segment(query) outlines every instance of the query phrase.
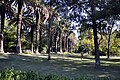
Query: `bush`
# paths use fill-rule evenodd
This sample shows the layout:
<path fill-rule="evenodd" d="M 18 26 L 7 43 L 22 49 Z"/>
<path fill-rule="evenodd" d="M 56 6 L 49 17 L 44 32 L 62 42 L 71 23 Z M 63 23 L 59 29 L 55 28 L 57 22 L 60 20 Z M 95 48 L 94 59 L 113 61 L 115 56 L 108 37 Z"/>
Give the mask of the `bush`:
<path fill-rule="evenodd" d="M 32 72 L 23 72 L 19 70 L 15 70 L 11 69 L 12 70 L 8 70 L 0 71 L 0 80 L 70 80 L 70 78 L 65 77 L 57 75 L 49 74 L 42 74 L 35 72 L 37 73 L 30 71 Z"/>
<path fill-rule="evenodd" d="M 109 77 L 101 77 L 91 76 L 92 77 L 88 76 L 90 77 L 84 76 L 80 76 L 77 78 L 71 78 L 59 75 L 49 74 L 39 74 L 41 73 L 30 71 L 32 72 L 28 72 L 17 70 L 12 69 L 10 70 L 1 70 L 0 73 L 0 80 L 118 80 L 116 77 L 116 79 Z"/>

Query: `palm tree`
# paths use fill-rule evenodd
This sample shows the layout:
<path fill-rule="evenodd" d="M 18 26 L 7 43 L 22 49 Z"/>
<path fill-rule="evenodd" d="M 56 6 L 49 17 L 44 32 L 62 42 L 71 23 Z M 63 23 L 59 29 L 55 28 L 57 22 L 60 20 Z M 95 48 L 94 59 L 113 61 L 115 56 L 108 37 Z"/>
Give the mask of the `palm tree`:
<path fill-rule="evenodd" d="M 36 8 L 36 53 L 38 53 L 39 47 L 39 35 L 40 37 L 41 38 L 42 32 L 42 30 L 40 26 L 40 20 L 45 24 L 47 20 L 49 17 L 49 13 L 46 7 L 45 6 L 41 8 L 37 7 Z M 41 39 L 40 38 L 40 40 L 41 43 Z M 40 35 L 39 33 L 40 30 Z M 41 20 L 41 18 L 42 18 L 42 19 Z"/>
<path fill-rule="evenodd" d="M 8 18 L 14 15 L 13 10 L 11 7 L 11 4 L 14 2 L 11 0 L 1 0 L 0 3 L 0 9 L 1 21 L 1 25 L 0 38 L 0 53 L 4 53 L 3 43 L 4 37 L 4 31 L 5 17 L 5 13 L 7 18 Z"/>
<path fill-rule="evenodd" d="M 38 7 L 36 7 L 36 53 L 38 53 L 39 45 L 39 36 L 40 24 L 40 8 Z"/>
<path fill-rule="evenodd" d="M 55 52 L 56 54 L 58 49 L 58 45 L 59 33 L 60 29 L 61 28 L 57 27 L 55 29 L 54 39 L 55 47 Z"/>
<path fill-rule="evenodd" d="M 57 20 L 58 17 L 58 14 L 55 9 L 54 10 L 52 6 L 49 7 L 49 20 L 48 20 L 49 26 L 48 26 L 48 49 L 47 49 L 47 53 L 48 53 L 48 60 L 50 60 L 51 59 L 51 56 L 50 55 L 51 46 L 52 46 L 52 33 L 54 29 L 52 29 L 52 26 L 55 24 L 54 22 L 55 22 L 55 20 Z M 56 45 L 56 42 L 55 42 L 55 45 Z M 54 23 L 54 24 L 53 24 Z"/>
<path fill-rule="evenodd" d="M 22 21 L 23 9 L 23 7 L 24 1 L 22 0 L 18 0 L 18 9 L 17 22 L 17 43 L 16 47 L 17 53 L 22 53 L 21 44 L 21 31 L 22 23 L 21 25 Z"/>
<path fill-rule="evenodd" d="M 13 12 L 17 14 L 12 17 L 10 17 L 9 22 L 10 25 L 13 24 L 16 26 L 17 24 L 17 40 L 16 49 L 17 53 L 22 53 L 21 44 L 21 39 L 22 31 L 22 27 L 30 27 L 30 25 L 32 30 L 33 30 L 33 25 L 34 23 L 33 18 L 33 14 L 32 16 L 33 12 L 30 8 L 32 8 L 30 6 L 30 2 L 32 2 L 32 0 L 31 1 L 29 0 L 28 2 L 23 0 L 18 0 L 14 1 L 13 7 L 14 5 L 15 7 L 18 3 L 18 9 L 16 9 L 17 10 Z M 31 43 L 33 48 L 33 42 L 31 37 L 31 40 L 32 42 Z M 34 32 L 34 31 L 31 31 L 31 33 Z M 26 12 L 25 10 L 26 8 L 27 10 Z M 16 13 L 17 11 L 18 10 L 18 13 Z M 27 7 L 24 6 L 25 4 L 26 6 Z M 24 10 L 24 13 L 23 11 Z"/>
<path fill-rule="evenodd" d="M 5 21 L 5 5 L 4 0 L 1 1 L 2 4 L 0 5 L 1 7 L 1 26 L 0 39 L 0 53 L 4 53 L 3 44 L 3 38 L 4 40 L 3 33 Z"/>

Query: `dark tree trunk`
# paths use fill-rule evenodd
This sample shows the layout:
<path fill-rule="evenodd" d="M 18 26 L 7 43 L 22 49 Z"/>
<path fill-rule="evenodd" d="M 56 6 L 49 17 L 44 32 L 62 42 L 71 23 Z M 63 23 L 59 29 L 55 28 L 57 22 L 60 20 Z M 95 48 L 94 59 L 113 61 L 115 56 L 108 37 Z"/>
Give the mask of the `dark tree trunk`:
<path fill-rule="evenodd" d="M 55 53 L 57 53 L 57 40 L 55 38 Z"/>
<path fill-rule="evenodd" d="M 98 70 L 100 67 L 100 60 L 99 47 L 97 33 L 97 26 L 95 16 L 94 18 L 95 12 L 95 4 L 94 6 L 95 1 L 94 3 L 95 0 L 91 0 L 91 5 L 92 3 L 91 8 L 92 15 L 91 13 L 92 18 L 91 16 L 92 20 L 92 22 L 93 26 L 92 24 L 93 30 L 94 39 L 94 43 L 95 55 L 95 66 Z"/>
<path fill-rule="evenodd" d="M 40 42 L 39 51 L 41 54 L 42 44 L 42 29 L 40 27 Z"/>
<path fill-rule="evenodd" d="M 62 48 L 62 30 L 60 33 L 60 53 L 63 53 Z"/>
<path fill-rule="evenodd" d="M 17 22 L 18 20 L 17 33 L 17 46 L 16 47 L 17 53 L 22 53 L 21 44 L 21 28 L 22 24 L 21 26 L 22 20 L 22 13 L 23 15 L 22 10 L 23 12 L 22 8 L 23 4 L 23 0 L 18 0 L 18 13 L 17 20 L 18 18 Z"/>
<path fill-rule="evenodd" d="M 111 39 L 112 29 L 114 25 L 114 21 L 111 27 L 109 27 L 108 34 L 108 44 L 107 55 L 107 59 L 109 59 L 110 55 L 110 44 L 111 40 L 109 39 Z"/>
<path fill-rule="evenodd" d="M 48 47 L 47 51 L 48 55 L 48 60 L 51 60 L 51 55 L 50 54 L 52 42 L 52 37 L 50 27 L 48 30 Z"/>
<path fill-rule="evenodd" d="M 108 34 L 108 44 L 107 55 L 108 60 L 109 59 L 110 47 L 110 38 L 111 34 Z"/>
<path fill-rule="evenodd" d="M 6 3 L 2 2 L 1 9 L 1 26 L 0 39 L 0 53 L 4 53 L 4 49 L 3 44 L 4 38 L 3 33 L 4 35 L 4 30 L 5 18 L 5 8 L 4 4 Z"/>
<path fill-rule="evenodd" d="M 66 50 L 68 53 L 68 34 L 66 37 Z"/>
<path fill-rule="evenodd" d="M 68 52 L 70 52 L 70 39 L 68 39 Z"/>
<path fill-rule="evenodd" d="M 57 30 L 54 37 L 55 45 L 55 53 L 57 53 L 57 35 L 58 37 Z"/>
<path fill-rule="evenodd" d="M 100 67 L 100 60 L 99 47 L 97 34 L 97 26 L 94 20 L 93 21 L 93 31 L 94 39 L 94 43 L 95 55 L 95 66 L 98 70 Z"/>
<path fill-rule="evenodd" d="M 38 53 L 39 47 L 39 35 L 40 23 L 40 13 L 38 8 L 36 11 L 36 48 L 35 52 Z"/>
<path fill-rule="evenodd" d="M 64 41 L 63 39 L 64 43 L 64 47 L 63 45 L 64 51 L 65 53 L 66 51 L 66 33 L 64 33 Z"/>
<path fill-rule="evenodd" d="M 72 52 L 72 42 L 70 38 L 69 45 L 69 52 Z"/>
<path fill-rule="evenodd" d="M 34 25 L 32 25 L 31 28 L 31 52 L 33 53 L 34 50 L 33 49 L 34 45 L 33 47 L 33 43 L 34 33 Z"/>

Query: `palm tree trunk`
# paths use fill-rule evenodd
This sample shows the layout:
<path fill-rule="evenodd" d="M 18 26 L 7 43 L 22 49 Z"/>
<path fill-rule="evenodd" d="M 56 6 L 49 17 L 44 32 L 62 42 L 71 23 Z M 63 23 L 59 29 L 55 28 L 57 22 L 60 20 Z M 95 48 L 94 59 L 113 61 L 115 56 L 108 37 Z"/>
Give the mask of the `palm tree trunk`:
<path fill-rule="evenodd" d="M 57 33 L 56 31 L 54 39 L 55 43 L 55 53 L 57 53 Z"/>
<path fill-rule="evenodd" d="M 60 33 L 60 53 L 63 53 L 62 48 L 62 30 Z"/>
<path fill-rule="evenodd" d="M 52 37 L 50 27 L 48 30 L 48 47 L 47 51 L 48 55 L 48 60 L 51 60 L 50 50 L 51 50 L 52 41 Z"/>
<path fill-rule="evenodd" d="M 17 33 L 17 46 L 16 47 L 17 53 L 22 53 L 21 44 L 21 28 L 22 24 L 21 26 L 22 18 L 22 13 L 23 15 L 22 11 L 23 1 L 22 0 L 18 0 L 18 13 L 17 20 L 18 18 L 17 22 L 18 20 Z"/>
<path fill-rule="evenodd" d="M 70 52 L 70 39 L 68 37 L 68 52 Z"/>
<path fill-rule="evenodd" d="M 33 44 L 34 32 L 34 25 L 32 25 L 31 28 L 31 51 L 33 54 L 34 49 L 33 51 Z"/>
<path fill-rule="evenodd" d="M 42 29 L 40 27 L 40 42 L 39 51 L 41 54 L 42 44 Z"/>
<path fill-rule="evenodd" d="M 68 34 L 66 37 L 66 50 L 68 53 Z"/>
<path fill-rule="evenodd" d="M 38 53 L 39 47 L 39 35 L 40 23 L 40 13 L 38 9 L 37 8 L 36 15 L 36 51 L 34 52 Z"/>
<path fill-rule="evenodd" d="M 69 46 L 69 52 L 72 52 L 72 42 L 70 38 L 70 44 L 69 42 L 70 46 L 69 44 L 70 48 Z"/>
<path fill-rule="evenodd" d="M 64 52 L 66 52 L 66 33 L 64 33 Z"/>
<path fill-rule="evenodd" d="M 3 42 L 4 38 L 3 33 L 4 35 L 4 30 L 5 18 L 5 8 L 4 3 L 5 5 L 4 0 L 3 1 L 1 7 L 1 26 L 0 39 L 0 53 L 4 53 Z"/>

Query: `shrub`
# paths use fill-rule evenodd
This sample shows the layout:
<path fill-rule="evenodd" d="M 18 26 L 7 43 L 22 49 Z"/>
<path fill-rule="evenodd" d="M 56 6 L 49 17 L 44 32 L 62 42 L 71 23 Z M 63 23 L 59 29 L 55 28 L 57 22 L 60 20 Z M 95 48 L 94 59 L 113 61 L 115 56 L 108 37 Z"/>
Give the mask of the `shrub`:
<path fill-rule="evenodd" d="M 33 72 L 33 71 L 28 72 L 17 70 L 12 69 L 10 70 L 6 69 L 8 70 L 1 70 L 0 73 L 0 80 L 119 80 L 117 78 L 115 79 L 116 78 L 106 77 L 102 77 L 90 76 L 92 77 L 88 76 L 80 76 L 77 78 L 71 78 L 59 75 L 49 74 L 41 74 L 37 72 Z"/>
<path fill-rule="evenodd" d="M 32 72 L 23 72 L 19 70 L 15 70 L 11 69 L 12 70 L 8 70 L 0 71 L 0 80 L 71 80 L 71 79 L 63 76 L 50 74 L 41 74 L 37 72 L 36 73 L 31 71 Z"/>

